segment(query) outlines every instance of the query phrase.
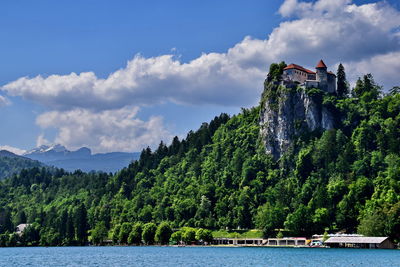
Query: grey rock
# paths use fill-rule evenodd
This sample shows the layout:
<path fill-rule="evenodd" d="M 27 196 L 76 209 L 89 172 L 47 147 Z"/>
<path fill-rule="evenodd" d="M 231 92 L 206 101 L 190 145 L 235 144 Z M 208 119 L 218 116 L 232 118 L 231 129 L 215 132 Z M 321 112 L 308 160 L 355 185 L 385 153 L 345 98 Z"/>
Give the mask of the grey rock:
<path fill-rule="evenodd" d="M 260 134 L 264 144 L 266 152 L 272 155 L 275 160 L 279 159 L 293 144 L 294 138 L 307 131 L 326 130 L 334 128 L 334 117 L 328 109 L 322 106 L 316 98 L 308 95 L 304 90 L 296 90 L 296 88 L 289 88 L 282 85 L 280 87 L 275 86 L 279 92 L 277 99 L 266 99 L 262 103 L 260 115 Z"/>

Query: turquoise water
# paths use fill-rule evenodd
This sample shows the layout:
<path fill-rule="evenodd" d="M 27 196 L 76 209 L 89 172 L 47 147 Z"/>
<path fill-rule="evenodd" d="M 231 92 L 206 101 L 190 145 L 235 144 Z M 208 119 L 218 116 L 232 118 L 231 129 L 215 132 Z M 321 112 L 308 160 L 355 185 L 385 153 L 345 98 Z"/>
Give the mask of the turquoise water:
<path fill-rule="evenodd" d="M 271 248 L 237 248 L 233 247 L 227 248 L 209 247 L 96 247 L 37 247 L 33 248 L 0 248 L 0 266 L 83 266 L 210 266 L 327 266 L 400 266 L 400 250 L 372 250 L 350 249 Z"/>

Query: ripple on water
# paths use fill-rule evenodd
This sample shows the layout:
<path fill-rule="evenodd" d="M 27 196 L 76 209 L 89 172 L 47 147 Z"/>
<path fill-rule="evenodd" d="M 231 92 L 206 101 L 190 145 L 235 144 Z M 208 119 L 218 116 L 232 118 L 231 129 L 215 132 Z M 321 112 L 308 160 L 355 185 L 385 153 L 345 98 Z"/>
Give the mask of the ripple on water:
<path fill-rule="evenodd" d="M 339 266 L 400 266 L 400 250 L 372 250 L 350 249 L 319 249 L 297 248 L 242 248 L 228 247 L 224 248 L 218 247 L 127 247 L 53 247 L 49 248 L 39 247 L 31 248 L 0 248 L 0 266 L 6 266 L 10 267 L 17 266 L 69 266 L 105 266 L 109 267 L 114 266 L 227 266 Z"/>

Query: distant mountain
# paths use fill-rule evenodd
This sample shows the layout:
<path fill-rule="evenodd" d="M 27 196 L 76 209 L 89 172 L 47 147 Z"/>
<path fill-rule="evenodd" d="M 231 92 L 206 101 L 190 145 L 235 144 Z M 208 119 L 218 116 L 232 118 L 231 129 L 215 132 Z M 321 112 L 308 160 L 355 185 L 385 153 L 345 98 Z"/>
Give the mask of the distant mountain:
<path fill-rule="evenodd" d="M 47 152 L 54 153 L 54 152 L 59 153 L 66 153 L 70 152 L 63 146 L 59 144 L 55 144 L 57 145 L 48 146 L 46 145 L 42 145 L 29 151 L 23 154 L 32 154 L 36 153 L 38 154 Z"/>
<path fill-rule="evenodd" d="M 73 171 L 79 169 L 86 172 L 93 171 L 115 172 L 129 165 L 129 163 L 139 158 L 140 154 L 139 152 L 134 153 L 116 152 L 97 154 L 92 154 L 90 148 L 83 147 L 75 151 L 70 151 L 61 145 L 57 144 L 57 145 L 48 146 L 44 145 L 33 149 L 25 153 L 24 157 L 39 161 L 49 165 L 64 169 L 68 171 Z"/>
<path fill-rule="evenodd" d="M 38 161 L 34 160 L 21 156 L 15 154 L 6 150 L 1 150 L 0 153 L 0 180 L 10 176 L 16 173 L 18 173 L 23 169 L 27 168 L 40 167 L 44 166 L 44 164 L 43 164 Z"/>
<path fill-rule="evenodd" d="M 25 158 L 23 157 L 18 155 L 6 150 L 0 150 L 0 157 L 4 157 L 17 158 Z"/>

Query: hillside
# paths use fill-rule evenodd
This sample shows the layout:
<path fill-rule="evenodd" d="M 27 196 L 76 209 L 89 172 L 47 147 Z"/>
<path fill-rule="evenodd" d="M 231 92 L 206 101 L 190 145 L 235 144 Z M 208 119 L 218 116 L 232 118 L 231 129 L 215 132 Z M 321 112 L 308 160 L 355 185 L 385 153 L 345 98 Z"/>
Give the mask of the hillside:
<path fill-rule="evenodd" d="M 5 150 L 1 150 L 0 153 L 0 180 L 18 173 L 23 169 L 44 166 L 40 162 L 23 157 L 10 152 Z"/>
<path fill-rule="evenodd" d="M 388 236 L 396 241 L 400 241 L 400 94 L 397 89 L 386 95 L 382 94 L 381 88 L 375 84 L 371 75 L 365 75 L 357 84 L 350 96 L 325 93 L 318 89 L 301 92 L 315 100 L 319 107 L 330 109 L 334 115 L 335 127 L 328 130 L 303 127 L 292 136 L 286 149 L 274 156 L 267 152 L 264 120 L 266 105 L 281 106 L 288 95 L 299 93 L 300 88 L 287 89 L 274 85 L 271 77 L 266 82 L 260 106 L 249 109 L 243 109 L 241 113 L 230 118 L 226 114 L 222 114 L 209 123 L 205 123 L 195 132 L 189 132 L 184 140 L 174 139 L 171 145 L 167 146 L 162 142 L 154 152 L 148 148 L 142 151 L 140 159 L 114 175 L 57 172 L 53 175 L 42 169 L 32 169 L 0 184 L 1 222 L 23 223 L 36 222 L 36 234 L 29 242 L 45 245 L 66 244 L 81 244 L 87 239 L 87 230 L 100 229 L 115 240 L 124 243 L 122 231 L 126 231 L 136 222 L 146 223 L 168 221 L 173 228 L 188 226 L 215 229 L 239 229 L 260 228 L 266 236 L 276 236 L 276 229 L 285 229 L 284 235 L 307 236 L 325 231 L 334 232 L 360 233 L 377 236 Z M 10 223 L 3 223 L 2 231 L 10 230 Z"/>

